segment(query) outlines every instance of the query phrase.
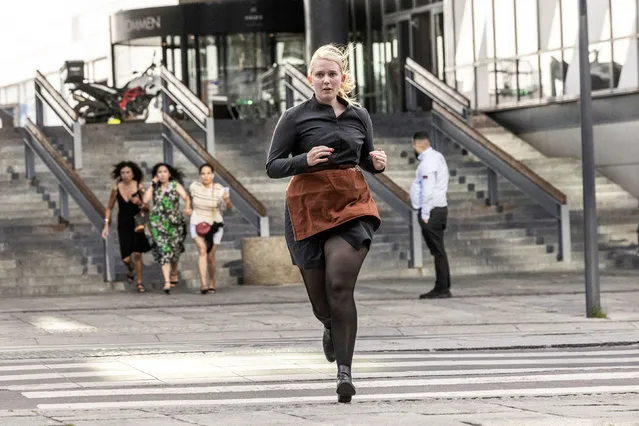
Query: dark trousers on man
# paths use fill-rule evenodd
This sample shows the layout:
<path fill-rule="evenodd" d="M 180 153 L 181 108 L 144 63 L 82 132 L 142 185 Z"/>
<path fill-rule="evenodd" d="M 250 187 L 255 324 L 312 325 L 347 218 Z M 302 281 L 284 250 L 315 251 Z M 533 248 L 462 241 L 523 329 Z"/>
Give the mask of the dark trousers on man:
<path fill-rule="evenodd" d="M 449 266 L 448 260 L 444 245 L 444 232 L 447 226 L 447 216 L 448 212 L 447 207 L 437 207 L 431 210 L 428 223 L 423 222 L 421 216 L 421 210 L 419 216 L 419 221 L 424 239 L 434 259 L 436 275 L 436 279 L 434 291 L 439 292 L 445 292 L 449 291 L 451 284 Z"/>

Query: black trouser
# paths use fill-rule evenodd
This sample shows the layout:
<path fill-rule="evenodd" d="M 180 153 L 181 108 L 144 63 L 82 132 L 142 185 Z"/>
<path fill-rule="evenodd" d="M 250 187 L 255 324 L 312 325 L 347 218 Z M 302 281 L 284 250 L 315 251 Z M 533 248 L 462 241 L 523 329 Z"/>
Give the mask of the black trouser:
<path fill-rule="evenodd" d="M 448 260 L 444 245 L 444 234 L 447 224 L 447 216 L 448 212 L 447 207 L 437 207 L 431 210 L 428 223 L 422 222 L 421 209 L 419 213 L 419 221 L 424 239 L 434 259 L 436 275 L 435 291 L 445 291 L 451 288 L 449 265 Z"/>

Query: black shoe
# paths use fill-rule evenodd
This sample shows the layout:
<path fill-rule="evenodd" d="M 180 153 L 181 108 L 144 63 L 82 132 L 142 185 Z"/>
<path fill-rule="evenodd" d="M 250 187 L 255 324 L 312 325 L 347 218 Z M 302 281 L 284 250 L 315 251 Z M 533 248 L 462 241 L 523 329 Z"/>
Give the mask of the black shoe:
<path fill-rule="evenodd" d="M 323 350 L 326 358 L 328 362 L 334 362 L 335 360 L 334 346 L 333 343 L 331 329 L 325 328 L 323 335 Z"/>
<path fill-rule="evenodd" d="M 422 294 L 419 297 L 420 301 L 422 299 L 431 299 L 448 298 L 452 297 L 452 293 L 448 290 L 444 290 L 442 291 L 433 289 L 430 292 Z"/>
<path fill-rule="evenodd" d="M 337 388 L 336 392 L 338 395 L 338 402 L 343 403 L 347 403 L 351 402 L 352 396 L 356 394 L 355 388 L 352 382 L 351 373 L 351 366 L 340 365 L 338 366 L 337 383 Z"/>

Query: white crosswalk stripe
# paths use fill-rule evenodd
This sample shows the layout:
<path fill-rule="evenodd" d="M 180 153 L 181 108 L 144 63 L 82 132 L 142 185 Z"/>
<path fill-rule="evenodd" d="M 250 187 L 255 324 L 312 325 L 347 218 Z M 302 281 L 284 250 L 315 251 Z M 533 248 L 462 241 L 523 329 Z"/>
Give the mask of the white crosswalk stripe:
<path fill-rule="evenodd" d="M 270 353 L 248 355 L 218 354 L 180 354 L 126 357 L 81 361 L 38 360 L 35 364 L 23 360 L 0 366 L 0 390 L 19 393 L 35 408 L 43 410 L 186 406 L 214 406 L 246 404 L 326 403 L 335 401 L 335 365 L 327 363 L 317 354 Z M 353 366 L 354 382 L 358 391 L 353 401 L 386 401 L 440 398 L 481 398 L 639 392 L 639 350 L 633 347 L 625 349 L 606 349 L 550 351 L 418 353 L 366 353 L 357 355 Z"/>

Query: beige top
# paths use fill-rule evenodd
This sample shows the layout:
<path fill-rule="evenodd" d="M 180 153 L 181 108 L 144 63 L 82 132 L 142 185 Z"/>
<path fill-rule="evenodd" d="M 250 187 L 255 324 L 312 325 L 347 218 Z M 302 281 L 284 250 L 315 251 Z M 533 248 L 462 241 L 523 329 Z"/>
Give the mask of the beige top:
<path fill-rule="evenodd" d="M 191 223 L 196 223 L 206 222 L 211 224 L 214 222 L 222 223 L 223 219 L 219 208 L 224 206 L 223 196 L 227 190 L 220 183 L 213 183 L 213 185 L 208 187 L 204 186 L 201 182 L 195 181 L 190 185 L 189 190 L 191 195 L 193 212 L 191 216 Z"/>

